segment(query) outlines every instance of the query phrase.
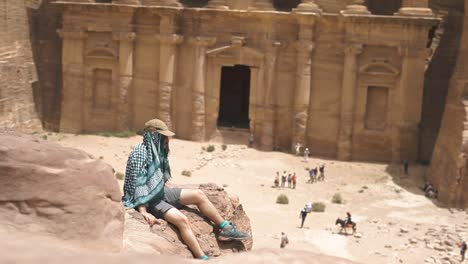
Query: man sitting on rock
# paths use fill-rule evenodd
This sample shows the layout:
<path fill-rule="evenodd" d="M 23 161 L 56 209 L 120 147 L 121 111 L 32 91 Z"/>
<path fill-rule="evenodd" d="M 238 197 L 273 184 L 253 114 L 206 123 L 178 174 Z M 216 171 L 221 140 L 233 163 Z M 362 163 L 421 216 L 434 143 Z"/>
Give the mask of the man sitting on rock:
<path fill-rule="evenodd" d="M 124 187 L 124 195 L 122 199 L 124 206 L 130 208 L 134 208 L 139 211 L 150 225 L 154 224 L 157 221 L 155 217 L 164 219 L 177 227 L 184 242 L 197 258 L 208 259 L 208 257 L 202 250 L 195 236 L 190 227 L 187 217 L 179 211 L 184 205 L 195 205 L 199 208 L 200 212 L 206 216 L 218 226 L 220 230 L 218 240 L 224 241 L 237 240 L 243 240 L 251 237 L 249 234 L 236 230 L 235 225 L 222 218 L 220 214 L 202 191 L 176 188 L 171 188 L 165 187 L 165 183 L 171 178 L 168 156 L 169 152 L 169 138 L 175 134 L 168 129 L 164 122 L 156 118 L 145 123 L 143 142 L 136 146 L 134 150 L 130 153 L 127 163 Z"/>

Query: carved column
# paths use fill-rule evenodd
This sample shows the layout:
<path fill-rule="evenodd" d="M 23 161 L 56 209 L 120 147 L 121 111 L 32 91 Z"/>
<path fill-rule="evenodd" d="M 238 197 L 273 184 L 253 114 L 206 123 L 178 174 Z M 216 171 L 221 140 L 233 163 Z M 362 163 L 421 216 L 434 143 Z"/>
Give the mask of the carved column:
<path fill-rule="evenodd" d="M 260 142 L 260 149 L 269 151 L 273 150 L 274 142 L 274 135 L 275 113 L 274 105 L 276 100 L 275 82 L 276 70 L 276 65 L 278 49 L 281 45 L 281 43 L 277 41 L 273 41 L 267 49 L 265 60 L 264 85 L 264 108 L 263 115 L 262 130 Z"/>
<path fill-rule="evenodd" d="M 63 77 L 63 93 L 61 107 L 60 132 L 75 133 L 81 133 L 83 129 L 83 116 L 84 72 L 84 65 L 83 56 L 85 39 L 87 35 L 84 31 L 77 29 L 68 29 L 66 28 L 58 31 L 59 35 L 63 40 L 62 57 Z"/>
<path fill-rule="evenodd" d="M 394 138 L 392 153 L 392 162 L 409 161 L 416 161 L 418 156 L 418 144 L 419 126 L 421 118 L 424 82 L 425 60 L 427 53 L 424 48 L 410 47 L 405 47 L 400 47 L 400 54 L 402 57 L 402 67 L 401 71 L 400 82 L 397 93 L 398 107 L 399 111 L 396 116 L 393 127 Z"/>
<path fill-rule="evenodd" d="M 342 90 L 341 97 L 341 105 L 340 128 L 338 142 L 338 160 L 350 160 L 352 155 L 351 151 L 352 145 L 352 139 L 354 120 L 356 87 L 357 83 L 357 66 L 358 55 L 362 53 L 362 44 L 350 44 L 345 49 L 345 54 L 344 69 Z"/>
<path fill-rule="evenodd" d="M 206 121 L 205 98 L 205 90 L 206 84 L 205 80 L 206 72 L 206 48 L 214 44 L 217 38 L 207 37 L 196 37 L 189 40 L 190 44 L 195 45 L 195 58 L 193 68 L 192 97 L 192 140 L 197 141 L 201 141 L 205 140 L 206 134 Z"/>
<path fill-rule="evenodd" d="M 122 131 L 129 130 L 131 125 L 131 117 L 130 100 L 129 95 L 131 91 L 132 84 L 133 78 L 133 51 L 134 49 L 133 42 L 135 38 L 135 32 L 118 32 L 113 34 L 113 39 L 119 41 L 119 75 L 120 73 L 119 81 L 118 112 L 117 125 L 118 129 Z"/>
<path fill-rule="evenodd" d="M 156 36 L 160 43 L 160 57 L 158 98 L 159 98 L 157 114 L 158 118 L 164 121 L 170 129 L 174 129 L 171 113 L 172 113 L 171 109 L 172 95 L 175 75 L 177 55 L 177 45 L 181 43 L 183 39 L 182 36 L 175 34 L 175 16 L 166 17 L 168 16 L 162 16 L 160 26 L 162 33 Z"/>
<path fill-rule="evenodd" d="M 410 16 L 432 16 L 434 15 L 432 11 L 428 6 L 428 0 L 403 0 L 402 3 L 402 8 L 400 8 L 397 14 L 399 15 Z"/>
<path fill-rule="evenodd" d="M 297 53 L 296 84 L 294 91 L 293 118 L 293 126 L 291 148 L 293 149 L 295 144 L 299 142 L 302 146 L 306 146 L 306 136 L 309 107 L 310 102 L 311 80 L 311 65 L 313 46 L 314 48 L 313 37 L 314 25 L 313 21 L 308 21 L 308 18 L 301 16 L 299 19 L 299 40 L 296 44 Z"/>
<path fill-rule="evenodd" d="M 229 9 L 229 7 L 226 2 L 226 0 L 210 0 L 208 3 L 207 8 L 219 9 L 223 9 L 225 10 Z"/>
<path fill-rule="evenodd" d="M 249 9 L 262 10 L 274 10 L 274 6 L 273 5 L 272 0 L 252 0 L 251 5 L 250 7 L 249 5 Z"/>

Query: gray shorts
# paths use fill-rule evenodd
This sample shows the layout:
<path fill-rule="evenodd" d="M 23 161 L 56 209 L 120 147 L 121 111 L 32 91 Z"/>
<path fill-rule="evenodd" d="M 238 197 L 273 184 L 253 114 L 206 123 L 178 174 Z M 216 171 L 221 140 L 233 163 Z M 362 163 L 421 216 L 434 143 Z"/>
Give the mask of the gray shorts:
<path fill-rule="evenodd" d="M 160 201 L 150 201 L 148 207 L 148 211 L 152 214 L 158 218 L 164 218 L 165 213 L 169 210 L 173 208 L 181 209 L 183 206 L 180 202 L 180 198 L 182 189 L 180 188 L 171 188 L 165 187 L 164 190 L 164 199 Z"/>

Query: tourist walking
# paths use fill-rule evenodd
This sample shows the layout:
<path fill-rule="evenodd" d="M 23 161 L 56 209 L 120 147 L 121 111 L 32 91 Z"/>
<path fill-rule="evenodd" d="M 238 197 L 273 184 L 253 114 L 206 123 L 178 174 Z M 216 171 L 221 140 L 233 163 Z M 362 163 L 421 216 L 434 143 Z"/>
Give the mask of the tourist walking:
<path fill-rule="evenodd" d="M 254 137 L 253 133 L 250 133 L 248 141 L 249 147 L 252 148 L 254 143 Z"/>
<path fill-rule="evenodd" d="M 303 228 L 304 223 L 308 213 L 307 208 L 304 207 L 301 211 L 299 216 L 302 220 L 301 221 L 301 228 Z"/>
<path fill-rule="evenodd" d="M 293 189 L 296 189 L 297 180 L 297 176 L 295 172 L 292 177 Z"/>
<path fill-rule="evenodd" d="M 312 167 L 309 171 L 309 178 L 310 178 L 308 182 L 309 183 L 314 183 L 315 179 L 315 171 Z"/>
<path fill-rule="evenodd" d="M 292 188 L 292 174 L 289 174 L 288 177 L 287 182 L 288 180 L 288 188 Z"/>
<path fill-rule="evenodd" d="M 300 151 L 301 145 L 298 141 L 295 146 L 295 152 L 297 156 L 300 156 Z"/>
<path fill-rule="evenodd" d="M 409 174 L 409 166 L 408 161 L 405 161 L 403 165 L 404 169 L 404 174 L 407 175 Z"/>
<path fill-rule="evenodd" d="M 282 176 L 281 183 L 281 187 L 284 188 L 285 188 L 285 184 L 287 179 L 286 172 L 287 171 L 284 171 Z"/>
<path fill-rule="evenodd" d="M 310 153 L 308 148 L 307 147 L 304 151 L 304 162 L 308 162 L 309 156 Z"/>
<path fill-rule="evenodd" d="M 274 180 L 274 184 L 275 188 L 278 188 L 279 186 L 279 182 L 280 178 L 279 173 L 277 170 L 276 175 Z"/>
<path fill-rule="evenodd" d="M 324 172 L 325 168 L 325 164 L 321 164 L 319 168 L 319 174 L 320 172 L 319 179 L 320 180 L 324 181 L 325 176 Z"/>
<path fill-rule="evenodd" d="M 281 241 L 280 248 L 285 248 L 288 243 L 289 245 L 289 241 L 287 236 L 283 231 L 281 234 Z"/>
<path fill-rule="evenodd" d="M 460 247 L 461 261 L 462 263 L 465 259 L 465 254 L 467 249 L 467 245 L 465 241 L 462 241 L 459 246 Z"/>

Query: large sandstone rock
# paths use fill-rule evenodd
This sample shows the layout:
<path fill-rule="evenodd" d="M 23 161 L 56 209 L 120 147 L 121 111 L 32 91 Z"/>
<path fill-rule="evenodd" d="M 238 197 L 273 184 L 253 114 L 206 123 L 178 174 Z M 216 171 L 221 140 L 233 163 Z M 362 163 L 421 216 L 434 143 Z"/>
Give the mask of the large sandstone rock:
<path fill-rule="evenodd" d="M 19 231 L 28 233 L 32 235 L 44 235 L 57 238 L 85 248 L 116 251 L 120 250 L 122 246 L 124 211 L 120 201 L 121 197 L 118 184 L 113 175 L 113 169 L 108 165 L 79 150 L 67 148 L 30 136 L 0 132 L 0 231 L 15 232 Z"/>
<path fill-rule="evenodd" d="M 127 211 L 126 216 L 124 238 L 124 249 L 128 252 L 155 253 L 169 255 L 176 255 L 186 257 L 193 257 L 191 253 L 188 249 L 181 241 L 176 228 L 170 225 L 166 221 L 161 220 L 150 228 L 139 213 L 132 209 Z M 250 250 L 252 247 L 252 239 L 241 242 L 220 242 L 216 240 L 215 234 L 217 230 L 210 222 L 193 207 L 187 207 L 181 210 L 183 214 L 187 216 L 194 232 L 204 252 L 211 256 L 219 256 L 224 253 Z M 224 218 L 235 223 L 240 231 L 251 232 L 250 221 L 237 197 L 229 194 L 215 184 L 205 184 L 198 186 L 178 186 L 185 188 L 200 188 L 219 211 Z"/>
<path fill-rule="evenodd" d="M 432 162 L 430 170 L 430 179 L 439 191 L 440 200 L 454 206 L 461 207 L 468 207 L 468 190 L 468 172 L 467 167 L 468 143 L 468 71 L 468 13 L 465 13 L 462 37 L 460 43 L 460 50 L 454 74 L 451 81 L 441 127 L 432 158 Z M 465 11 L 468 7 L 468 0 L 465 0 Z"/>

